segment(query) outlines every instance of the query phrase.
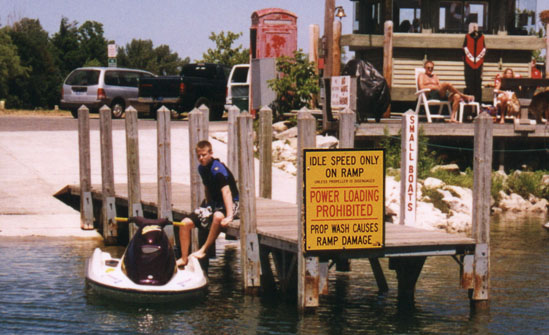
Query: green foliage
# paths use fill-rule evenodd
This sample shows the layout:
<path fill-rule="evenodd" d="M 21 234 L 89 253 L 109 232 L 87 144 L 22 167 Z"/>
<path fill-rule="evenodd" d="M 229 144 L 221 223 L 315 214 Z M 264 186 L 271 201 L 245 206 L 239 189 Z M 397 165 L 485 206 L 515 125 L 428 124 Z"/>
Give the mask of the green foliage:
<path fill-rule="evenodd" d="M 56 64 L 59 69 L 61 77 L 65 78 L 71 71 L 80 66 L 85 62 L 86 57 L 80 49 L 79 46 L 79 36 L 77 24 L 75 21 L 69 23 L 67 18 L 63 17 L 60 24 L 59 31 L 52 36 L 51 40 L 56 58 Z"/>
<path fill-rule="evenodd" d="M 549 200 L 549 186 L 542 184 L 542 178 L 544 174 L 548 174 L 548 171 L 537 171 L 535 172 L 512 172 L 507 178 L 503 187 L 504 191 L 509 194 L 510 193 L 517 193 L 522 197 L 527 199 L 529 194 L 533 195 L 540 198 L 544 198 Z"/>
<path fill-rule="evenodd" d="M 443 200 L 443 195 L 436 189 L 428 189 L 424 187 L 422 189 L 422 194 L 425 201 L 426 199 L 424 198 L 428 197 L 430 202 L 432 203 L 434 207 L 439 209 L 442 213 L 449 214 L 450 212 L 450 208 L 448 204 L 444 201 Z"/>
<path fill-rule="evenodd" d="M 313 95 L 319 93 L 319 78 L 315 71 L 315 66 L 300 49 L 294 52 L 294 57 L 283 56 L 278 58 L 276 62 L 277 78 L 267 81 L 270 88 L 272 88 L 276 94 L 276 99 L 274 105 L 273 112 L 279 116 L 292 110 L 301 108 L 309 104 Z"/>
<path fill-rule="evenodd" d="M 172 53 L 168 45 L 160 45 L 159 47 L 153 48 L 153 42 L 150 40 L 138 40 L 134 39 L 124 47 L 119 47 L 117 61 L 119 67 L 135 68 L 149 71 L 156 74 L 163 75 L 174 75 L 179 74 L 183 65 L 189 63 L 189 59 L 188 56 L 185 60 L 181 60 L 177 53 Z"/>
<path fill-rule="evenodd" d="M 242 45 L 240 45 L 234 49 L 233 44 L 243 33 L 236 33 L 228 31 L 226 36 L 224 31 L 222 31 L 218 34 L 211 32 L 209 39 L 215 43 L 216 47 L 214 50 L 210 48 L 203 54 L 201 62 L 214 63 L 219 63 L 231 67 L 237 64 L 245 64 L 249 63 L 249 49 L 245 49 Z"/>
<path fill-rule="evenodd" d="M 22 66 L 17 48 L 12 42 L 11 38 L 8 33 L 6 28 L 2 28 L 0 31 L 0 99 L 6 99 L 9 106 L 12 99 L 10 96 L 10 90 L 9 83 L 14 81 L 18 78 L 25 79 L 28 75 L 30 68 Z"/>
<path fill-rule="evenodd" d="M 386 167 L 396 169 L 400 168 L 401 160 L 401 141 L 400 137 L 393 137 L 389 135 L 387 126 L 384 130 L 384 135 L 379 143 L 380 147 L 385 149 Z"/>
<path fill-rule="evenodd" d="M 430 176 L 431 174 L 430 170 L 436 165 L 440 164 L 440 160 L 437 156 L 436 151 L 430 150 L 428 140 L 424 135 L 421 127 L 418 133 L 418 178 L 424 179 Z M 380 143 L 381 147 L 386 150 L 386 166 L 392 168 L 400 168 L 401 160 L 401 137 L 393 137 L 389 135 L 387 127 L 384 130 L 384 135 Z"/>
<path fill-rule="evenodd" d="M 84 63 L 92 63 L 94 59 L 96 60 L 95 64 L 101 64 L 101 66 L 107 66 L 107 41 L 103 35 L 103 24 L 95 21 L 87 21 L 78 28 L 79 43 L 79 47 L 85 58 Z"/>
<path fill-rule="evenodd" d="M 457 174 L 449 171 L 443 170 L 438 170 L 430 174 L 430 176 L 441 180 L 448 185 L 453 185 L 468 188 L 473 188 L 473 173 L 471 169 L 467 168 L 464 173 Z"/>
<path fill-rule="evenodd" d="M 14 44 L 17 48 L 21 65 L 29 69 L 28 76 L 18 76 L 9 81 L 10 94 L 8 102 L 13 105 L 17 105 L 26 108 L 44 107 L 48 106 L 51 107 L 58 102 L 60 93 L 59 86 L 61 76 L 55 62 L 55 55 L 52 47 L 49 41 L 48 34 L 41 26 L 38 20 L 25 18 L 20 21 L 15 23 L 8 32 Z"/>

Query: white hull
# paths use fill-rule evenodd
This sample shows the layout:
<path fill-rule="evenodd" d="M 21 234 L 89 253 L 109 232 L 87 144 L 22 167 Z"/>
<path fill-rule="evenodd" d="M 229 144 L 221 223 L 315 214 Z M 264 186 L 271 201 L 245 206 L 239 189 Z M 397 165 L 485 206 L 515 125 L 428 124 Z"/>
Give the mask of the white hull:
<path fill-rule="evenodd" d="M 99 294 L 118 300 L 134 302 L 154 303 L 180 300 L 203 293 L 207 285 L 207 280 L 205 275 L 201 268 L 198 260 L 193 257 L 189 257 L 189 262 L 184 270 L 177 269 L 171 280 L 166 284 L 161 286 L 145 285 L 139 285 L 130 280 L 122 271 L 121 267 L 122 263 L 120 259 L 112 258 L 110 254 L 102 251 L 97 247 L 87 263 L 86 276 L 87 283 Z"/>

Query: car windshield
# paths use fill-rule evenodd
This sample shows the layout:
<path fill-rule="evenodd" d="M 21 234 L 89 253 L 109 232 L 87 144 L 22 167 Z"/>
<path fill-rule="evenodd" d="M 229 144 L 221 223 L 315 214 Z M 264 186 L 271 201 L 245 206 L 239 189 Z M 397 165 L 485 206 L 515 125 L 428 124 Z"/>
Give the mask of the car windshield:
<path fill-rule="evenodd" d="M 90 86 L 97 85 L 100 73 L 100 70 L 76 70 L 67 78 L 66 83 L 67 85 L 71 85 Z"/>
<path fill-rule="evenodd" d="M 248 69 L 247 67 L 237 67 L 239 68 L 235 68 L 235 69 L 232 76 L 231 82 L 236 83 L 246 83 L 247 79 Z"/>

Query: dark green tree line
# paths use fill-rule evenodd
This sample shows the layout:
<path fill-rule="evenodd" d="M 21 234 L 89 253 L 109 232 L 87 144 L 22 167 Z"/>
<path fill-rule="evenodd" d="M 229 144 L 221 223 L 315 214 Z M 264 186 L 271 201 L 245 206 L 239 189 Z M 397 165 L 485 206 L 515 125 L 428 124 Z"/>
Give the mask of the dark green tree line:
<path fill-rule="evenodd" d="M 0 100 L 6 100 L 6 107 L 31 109 L 40 108 L 50 108 L 59 104 L 62 82 L 71 71 L 79 67 L 88 66 L 107 66 L 107 49 L 108 41 L 104 35 L 103 25 L 95 21 L 87 21 L 80 25 L 76 22 L 64 17 L 60 21 L 59 30 L 50 37 L 40 24 L 39 20 L 24 18 L 10 26 L 0 27 Z M 125 47 L 119 49 L 118 66 L 142 69 L 158 74 L 178 74 L 182 65 L 189 62 L 188 57 L 183 60 L 165 44 L 153 49 L 152 41 L 134 40 Z"/>

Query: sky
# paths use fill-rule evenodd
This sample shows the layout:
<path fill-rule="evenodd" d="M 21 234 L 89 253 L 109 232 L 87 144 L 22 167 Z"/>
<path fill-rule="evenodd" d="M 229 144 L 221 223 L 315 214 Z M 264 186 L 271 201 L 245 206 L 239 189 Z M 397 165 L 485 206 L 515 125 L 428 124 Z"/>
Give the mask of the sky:
<path fill-rule="evenodd" d="M 10 25 L 24 17 L 39 19 L 42 26 L 51 36 L 58 31 L 62 17 L 67 17 L 69 22 L 76 21 L 81 24 L 88 20 L 93 20 L 103 24 L 104 36 L 107 40 L 114 40 L 118 46 L 124 46 L 133 39 L 152 40 L 154 47 L 166 44 L 182 58 L 190 57 L 192 61 L 201 59 L 204 52 L 209 48 L 215 48 L 215 44 L 207 38 L 214 32 L 229 31 L 244 34 L 232 46 L 241 45 L 245 48 L 249 48 L 249 31 L 251 24 L 251 15 L 256 10 L 274 7 L 289 10 L 298 15 L 298 47 L 308 52 L 308 28 L 310 24 L 318 24 L 322 36 L 323 28 L 325 1 L 320 0 L 184 0 L 23 0 L 0 0 L 0 26 Z M 347 15 L 342 21 L 343 34 L 352 33 L 353 3 L 349 0 L 336 0 L 336 6 L 343 6 Z"/>
<path fill-rule="evenodd" d="M 215 44 L 208 39 L 211 33 L 229 32 L 244 33 L 233 46 L 241 45 L 245 48 L 249 48 L 249 30 L 251 23 L 251 14 L 256 10 L 273 7 L 290 10 L 298 16 L 298 47 L 308 53 L 308 27 L 312 24 L 318 24 L 323 35 L 324 7 L 325 1 L 321 0 L 151 0 L 0 0 L 0 26 L 10 25 L 24 17 L 39 19 L 42 26 L 51 36 L 58 31 L 62 17 L 67 17 L 70 22 L 75 21 L 81 24 L 88 20 L 93 20 L 103 24 L 105 38 L 116 42 L 117 46 L 124 46 L 133 39 L 152 40 L 154 47 L 165 44 L 182 58 L 190 57 L 191 61 L 201 59 L 204 52 L 209 48 L 215 48 Z M 336 6 L 343 6 L 347 15 L 342 21 L 342 34 L 351 34 L 353 24 L 353 2 L 349 0 L 336 0 Z M 538 11 L 549 9 L 549 0 L 536 0 Z M 525 3 L 533 0 L 518 0 Z"/>

